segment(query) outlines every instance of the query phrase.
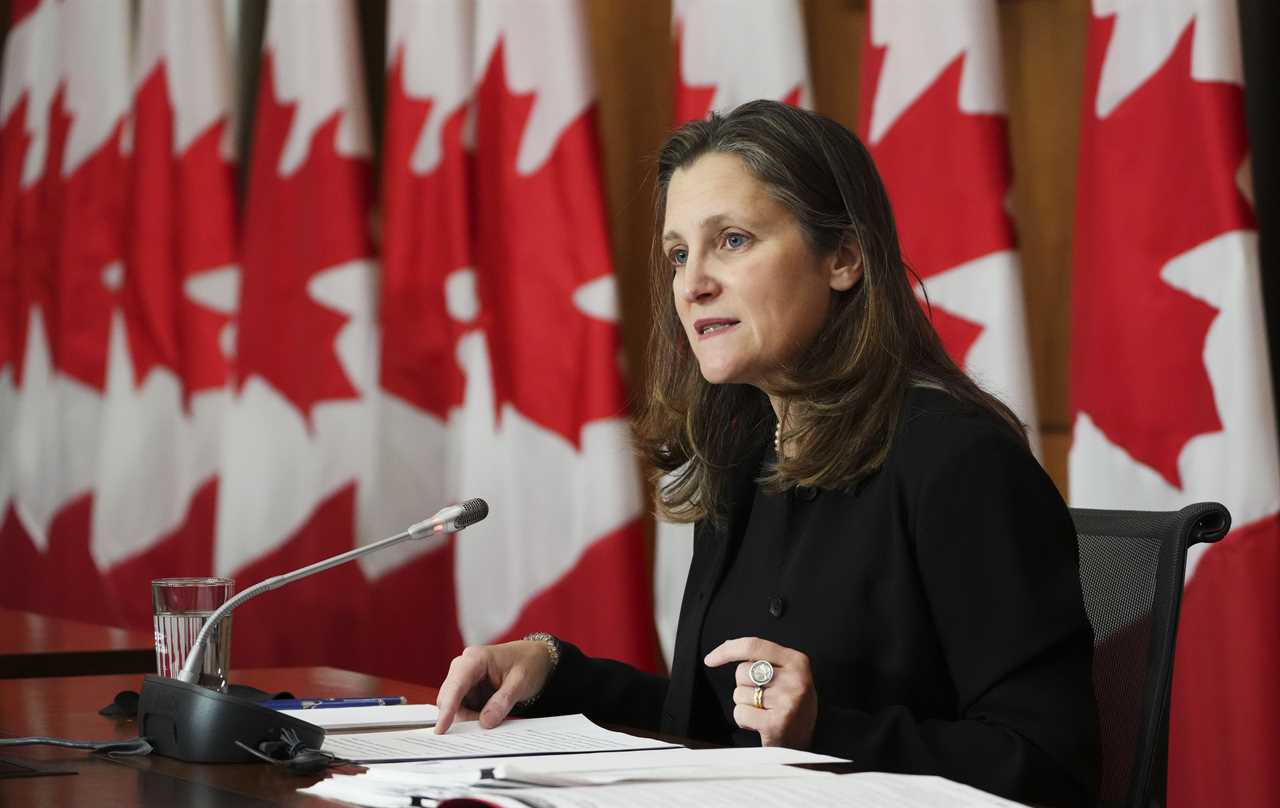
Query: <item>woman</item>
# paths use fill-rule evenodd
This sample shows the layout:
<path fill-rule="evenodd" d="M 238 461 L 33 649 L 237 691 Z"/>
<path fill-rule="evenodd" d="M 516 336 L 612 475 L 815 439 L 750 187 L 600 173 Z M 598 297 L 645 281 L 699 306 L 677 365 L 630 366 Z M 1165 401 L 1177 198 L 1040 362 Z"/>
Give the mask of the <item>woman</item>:
<path fill-rule="evenodd" d="M 1059 495 L 1029 452 L 1022 427 L 1008 409 L 973 383 L 949 360 L 909 284 L 885 192 L 867 152 L 852 134 L 828 118 L 762 100 L 680 128 L 660 152 L 657 195 L 658 261 L 649 402 L 638 423 L 640 444 L 660 474 L 669 474 L 660 506 L 669 518 L 697 522 L 670 679 L 586 656 L 566 642 L 545 636 L 463 652 L 440 689 L 440 733 L 469 706 L 491 728 L 519 704 L 526 715 L 584 712 L 592 718 L 723 743 L 781 745 L 844 756 L 868 770 L 938 774 L 1013 798 L 1053 805 L 1089 802 L 1097 787 L 1097 727 L 1090 679 L 1092 636 L 1081 602 L 1072 523 Z"/>

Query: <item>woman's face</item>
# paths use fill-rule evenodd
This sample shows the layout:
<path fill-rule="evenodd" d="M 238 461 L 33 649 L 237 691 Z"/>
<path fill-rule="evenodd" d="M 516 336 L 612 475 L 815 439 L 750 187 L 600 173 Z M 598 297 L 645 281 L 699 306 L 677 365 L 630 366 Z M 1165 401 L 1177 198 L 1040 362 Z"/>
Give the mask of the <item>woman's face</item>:
<path fill-rule="evenodd" d="M 860 277 L 861 267 L 850 250 L 840 250 L 826 257 L 813 253 L 798 222 L 734 154 L 710 153 L 675 171 L 668 185 L 663 233 L 663 249 L 674 270 L 672 284 L 675 306 L 704 378 L 711 383 L 746 383 L 768 391 L 770 377 L 783 365 L 796 359 L 812 342 L 825 319 L 833 290 L 849 290 Z"/>

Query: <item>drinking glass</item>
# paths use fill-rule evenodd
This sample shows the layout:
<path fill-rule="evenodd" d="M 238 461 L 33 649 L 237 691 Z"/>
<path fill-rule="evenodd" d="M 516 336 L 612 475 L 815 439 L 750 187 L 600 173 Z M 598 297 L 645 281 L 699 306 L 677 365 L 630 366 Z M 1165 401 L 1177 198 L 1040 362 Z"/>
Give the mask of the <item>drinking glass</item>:
<path fill-rule="evenodd" d="M 176 678 L 193 646 L 196 638 L 211 613 L 230 598 L 234 590 L 234 579 L 209 577 L 205 578 L 167 578 L 152 580 L 153 622 L 158 674 L 165 677 Z M 228 614 L 210 633 L 205 642 L 205 650 L 198 682 L 204 687 L 225 692 L 226 688 L 231 636 L 231 618 Z"/>

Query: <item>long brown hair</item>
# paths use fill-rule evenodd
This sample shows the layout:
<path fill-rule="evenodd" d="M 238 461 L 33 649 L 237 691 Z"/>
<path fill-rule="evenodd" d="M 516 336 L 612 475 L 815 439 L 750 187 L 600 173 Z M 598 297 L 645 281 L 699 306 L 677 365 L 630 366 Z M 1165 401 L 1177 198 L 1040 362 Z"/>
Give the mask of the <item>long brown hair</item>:
<path fill-rule="evenodd" d="M 648 393 L 637 422 L 637 444 L 654 469 L 654 482 L 662 481 L 658 504 L 661 515 L 678 522 L 722 517 L 725 481 L 731 468 L 757 453 L 773 436 L 774 415 L 765 394 L 742 384 L 711 385 L 703 379 L 675 310 L 668 263 L 661 246 L 667 191 L 673 173 L 708 153 L 734 154 L 800 224 L 810 247 L 824 257 L 843 247 L 855 250 L 864 267 L 861 280 L 849 291 L 835 292 L 819 335 L 794 365 L 782 368 L 771 391 L 788 401 L 782 438 L 791 450 L 760 481 L 773 492 L 794 485 L 848 489 L 877 470 L 885 461 L 911 385 L 939 388 L 962 402 L 994 415 L 1025 441 L 1024 427 L 1006 406 L 975 384 L 947 355 L 910 285 L 886 191 L 867 150 L 851 132 L 827 117 L 763 99 L 681 126 L 659 152 L 651 283 L 654 318 L 649 349 Z"/>

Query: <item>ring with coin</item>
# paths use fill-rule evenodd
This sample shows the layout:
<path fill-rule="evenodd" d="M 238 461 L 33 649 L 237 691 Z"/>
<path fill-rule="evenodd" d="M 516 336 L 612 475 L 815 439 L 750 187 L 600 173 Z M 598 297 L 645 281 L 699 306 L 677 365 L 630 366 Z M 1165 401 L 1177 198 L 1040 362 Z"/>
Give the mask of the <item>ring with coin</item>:
<path fill-rule="evenodd" d="M 753 702 L 753 706 L 757 709 L 764 709 L 763 701 L 764 693 L 764 688 L 760 686 L 754 687 Z"/>
<path fill-rule="evenodd" d="M 774 676 L 774 667 L 768 660 L 758 660 L 751 663 L 749 670 L 749 678 L 758 688 L 762 688 L 768 685 L 772 680 Z"/>

